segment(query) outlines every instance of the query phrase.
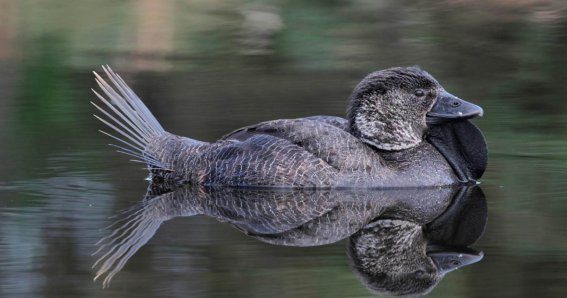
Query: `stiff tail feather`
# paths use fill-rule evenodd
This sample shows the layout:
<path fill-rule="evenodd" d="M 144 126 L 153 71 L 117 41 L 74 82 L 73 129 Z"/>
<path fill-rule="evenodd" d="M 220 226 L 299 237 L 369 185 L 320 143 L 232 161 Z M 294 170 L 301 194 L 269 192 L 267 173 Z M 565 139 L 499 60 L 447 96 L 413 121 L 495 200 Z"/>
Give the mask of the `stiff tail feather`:
<path fill-rule="evenodd" d="M 103 66 L 103 69 L 111 83 L 107 83 L 99 74 L 93 72 L 96 77 L 96 81 L 99 86 L 106 96 L 106 98 L 94 90 L 92 90 L 101 101 L 105 105 L 107 109 L 103 108 L 91 101 L 91 102 L 107 119 L 94 115 L 98 119 L 120 135 L 116 136 L 101 130 L 100 132 L 119 142 L 121 144 L 108 144 L 116 148 L 118 152 L 137 158 L 133 161 L 147 164 L 152 169 L 159 168 L 157 169 L 168 170 L 168 166 L 162 163 L 159 158 L 147 150 L 148 144 L 157 137 L 162 136 L 166 132 L 149 110 L 140 99 L 128 86 L 120 76 L 111 70 L 109 66 Z"/>

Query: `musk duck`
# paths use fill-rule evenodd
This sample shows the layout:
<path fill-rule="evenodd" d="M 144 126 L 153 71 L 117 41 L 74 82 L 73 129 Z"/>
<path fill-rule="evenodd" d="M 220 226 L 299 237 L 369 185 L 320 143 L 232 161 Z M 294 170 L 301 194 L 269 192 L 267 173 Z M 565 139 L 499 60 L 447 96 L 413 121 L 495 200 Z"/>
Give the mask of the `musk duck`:
<path fill-rule="evenodd" d="M 120 76 L 106 66 L 104 70 L 109 81 L 95 73 L 97 83 L 106 97 L 93 90 L 104 105 L 94 104 L 107 118 L 95 116 L 119 134 L 115 136 L 104 132 L 118 142 L 118 151 L 130 155 L 147 164 L 153 181 L 164 181 L 179 185 L 188 184 L 210 186 L 287 188 L 372 188 L 427 187 L 461 184 L 474 184 L 483 174 L 487 159 L 486 145 L 482 132 L 468 120 L 484 114 L 482 109 L 447 92 L 430 74 L 418 67 L 397 67 L 374 72 L 365 77 L 355 88 L 349 100 L 346 118 L 331 116 L 316 116 L 268 121 L 238 129 L 213 142 L 204 142 L 168 133 Z"/>

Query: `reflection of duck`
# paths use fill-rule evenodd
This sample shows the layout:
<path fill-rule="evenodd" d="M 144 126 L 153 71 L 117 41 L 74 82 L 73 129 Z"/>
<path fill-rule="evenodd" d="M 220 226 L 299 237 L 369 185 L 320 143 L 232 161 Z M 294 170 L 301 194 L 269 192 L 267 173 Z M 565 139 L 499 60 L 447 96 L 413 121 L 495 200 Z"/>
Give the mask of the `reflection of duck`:
<path fill-rule="evenodd" d="M 455 198 L 451 206 L 432 222 L 423 227 L 418 224 L 407 221 L 387 219 L 375 221 L 367 225 L 349 238 L 348 251 L 352 266 L 366 286 L 375 293 L 385 295 L 422 295 L 431 291 L 443 277 L 447 273 L 464 266 L 480 261 L 484 255 L 466 247 L 475 243 L 483 233 L 487 218 L 486 200 L 480 188 L 463 189 Z"/>
<path fill-rule="evenodd" d="M 486 145 L 480 131 L 466 120 L 483 114 L 482 109 L 450 94 L 428 73 L 416 67 L 388 69 L 371 73 L 355 88 L 350 100 L 347 119 L 329 116 L 318 116 L 294 119 L 269 121 L 239 129 L 211 144 L 168 134 L 123 80 L 108 68 L 104 68 L 115 89 L 97 75 L 97 82 L 110 101 L 97 94 L 111 113 L 99 108 L 111 121 L 101 120 L 119 133 L 123 139 L 115 138 L 126 145 L 120 151 L 138 158 L 149 166 L 156 180 L 212 186 L 297 187 L 301 188 L 442 186 L 477 180 L 482 174 L 486 163 Z"/>
<path fill-rule="evenodd" d="M 421 226 L 437 222 L 444 217 L 439 215 L 456 208 L 453 198 L 466 198 L 470 192 L 457 188 L 402 189 L 390 190 L 336 190 L 316 191 L 296 190 L 288 191 L 263 189 L 209 188 L 188 186 L 160 194 L 161 188 L 150 188 L 149 196 L 140 205 L 133 209 L 111 235 L 101 241 L 101 251 L 106 251 L 95 265 L 99 266 L 97 276 L 107 275 L 103 284 L 107 285 L 115 274 L 123 267 L 130 257 L 152 237 L 163 222 L 172 218 L 182 216 L 206 215 L 231 224 L 247 234 L 261 241 L 277 245 L 296 246 L 315 246 L 334 243 L 353 235 L 358 235 L 384 221 L 403 222 L 412 228 L 416 234 L 421 234 Z M 433 225 L 431 230 L 440 235 L 441 228 Z M 428 242 L 423 239 L 424 246 Z"/>

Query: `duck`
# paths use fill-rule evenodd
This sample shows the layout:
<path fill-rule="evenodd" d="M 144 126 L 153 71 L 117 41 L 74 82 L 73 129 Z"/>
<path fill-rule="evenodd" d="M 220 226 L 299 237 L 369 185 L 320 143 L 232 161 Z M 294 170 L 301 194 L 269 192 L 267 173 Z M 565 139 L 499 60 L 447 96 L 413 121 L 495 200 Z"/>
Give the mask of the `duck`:
<path fill-rule="evenodd" d="M 483 174 L 487 161 L 486 143 L 482 132 L 469 120 L 484 115 L 482 108 L 451 94 L 429 73 L 417 66 L 388 68 L 370 73 L 354 89 L 348 101 L 346 117 L 330 116 L 314 116 L 266 121 L 241 128 L 227 134 L 214 142 L 205 142 L 167 132 L 125 81 L 108 66 L 102 66 L 108 80 L 94 72 L 96 81 L 102 92 L 93 91 L 102 104 L 91 102 L 104 116 L 94 115 L 116 133 L 101 132 L 119 142 L 113 145 L 120 152 L 126 154 L 147 165 L 152 181 L 180 185 L 190 184 L 194 185 L 254 188 L 375 188 L 430 187 L 475 183 Z"/>

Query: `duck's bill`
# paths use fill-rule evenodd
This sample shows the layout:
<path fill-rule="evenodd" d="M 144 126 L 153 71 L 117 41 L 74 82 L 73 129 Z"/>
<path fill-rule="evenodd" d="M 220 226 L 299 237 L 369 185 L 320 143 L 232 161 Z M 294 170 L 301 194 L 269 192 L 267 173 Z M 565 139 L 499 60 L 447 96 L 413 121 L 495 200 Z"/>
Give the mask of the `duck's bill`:
<path fill-rule="evenodd" d="M 482 260 L 484 254 L 469 248 L 438 248 L 432 250 L 428 249 L 427 255 L 432 259 L 441 274 L 445 274 L 458 269 L 465 266 L 473 264 Z"/>
<path fill-rule="evenodd" d="M 428 124 L 437 124 L 449 121 L 463 119 L 468 119 L 478 117 L 482 117 L 484 113 L 481 107 L 461 99 L 443 90 L 439 95 L 438 100 L 426 116 L 426 120 Z"/>

